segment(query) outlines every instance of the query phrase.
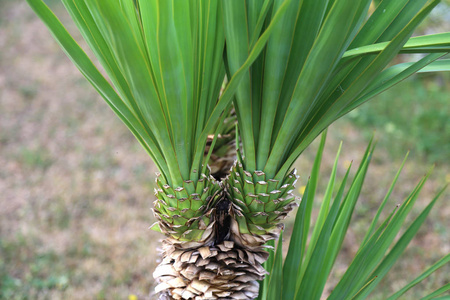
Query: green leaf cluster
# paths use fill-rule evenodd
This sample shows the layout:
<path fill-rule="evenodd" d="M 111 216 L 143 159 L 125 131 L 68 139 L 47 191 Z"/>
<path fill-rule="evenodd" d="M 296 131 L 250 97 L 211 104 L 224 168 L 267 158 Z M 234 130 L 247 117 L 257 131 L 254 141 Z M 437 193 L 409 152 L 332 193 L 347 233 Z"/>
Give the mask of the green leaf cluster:
<path fill-rule="evenodd" d="M 222 56 L 225 42 L 221 1 L 217 0 L 168 1 L 164 0 L 143 1 L 123 0 L 108 1 L 90 0 L 62 0 L 64 5 L 108 76 L 109 82 L 103 75 L 44 2 L 40 0 L 27 0 L 28 4 L 44 22 L 62 48 L 73 62 L 135 136 L 151 157 L 169 184 L 181 187 L 184 180 L 197 181 L 206 167 L 203 153 L 208 135 L 218 128 L 230 107 L 233 95 L 242 77 L 260 53 L 275 26 L 269 25 L 264 34 L 259 37 L 235 74 L 229 78 L 227 87 L 219 98 L 220 89 L 224 80 L 225 72 Z M 288 6 L 284 5 L 273 17 L 274 24 L 280 21 Z"/>
<path fill-rule="evenodd" d="M 226 66 L 229 76 L 235 73 L 247 56 L 254 42 L 281 7 L 289 6 L 282 20 L 278 22 L 264 50 L 245 75 L 235 95 L 235 103 L 242 146 L 243 165 L 248 172 L 256 170 L 265 172 L 268 177 L 280 180 L 286 175 L 297 158 L 316 137 L 333 122 L 376 95 L 418 71 L 438 71 L 449 70 L 450 63 L 448 59 L 437 60 L 450 51 L 450 33 L 444 33 L 410 38 L 416 28 L 440 1 L 383 0 L 375 9 L 370 9 L 372 1 L 320 0 L 305 0 L 293 1 L 271 0 L 262 1 L 252 0 L 232 0 L 223 2 L 226 45 Z M 392 64 L 397 55 L 405 53 L 421 53 L 426 54 L 422 59 L 402 64 Z"/>
<path fill-rule="evenodd" d="M 319 213 L 314 223 L 311 220 L 313 204 L 316 200 L 316 190 L 319 179 L 319 171 L 326 135 L 323 134 L 310 177 L 297 213 L 286 257 L 283 262 L 282 236 L 280 236 L 277 247 L 266 263 L 266 268 L 270 272 L 261 285 L 259 299 L 321 299 L 327 281 L 340 251 L 364 182 L 375 146 L 370 142 L 353 179 L 349 179 L 350 166 L 345 175 L 337 185 L 336 172 L 340 150 L 339 148 L 327 187 L 320 205 Z M 439 197 L 444 193 L 444 187 L 409 226 L 405 228 L 405 221 L 430 173 L 425 175 L 401 205 L 397 205 L 383 221 L 379 219 L 388 202 L 406 160 L 405 158 L 371 223 L 352 262 L 327 299 L 365 299 L 376 287 L 399 258 L 421 226 Z M 410 289 L 441 267 L 450 262 L 450 254 L 442 258 L 407 285 L 389 298 L 389 300 L 397 299 Z M 446 285 L 423 299 L 430 299 L 450 290 L 450 286 Z M 398 240 L 394 239 L 403 230 Z"/>
<path fill-rule="evenodd" d="M 223 78 L 224 71 L 221 57 L 224 43 L 217 1 L 205 2 L 180 2 L 176 5 L 171 1 L 79 1 L 63 0 L 64 4 L 88 44 L 105 70 L 115 89 L 111 86 L 44 3 L 40 1 L 29 1 L 30 5 L 44 21 L 67 54 L 134 134 L 170 182 L 180 184 L 182 179 L 189 179 L 196 146 L 199 140 L 201 131 L 195 128 L 203 129 L 217 98 Z"/>
<path fill-rule="evenodd" d="M 449 59 L 437 60 L 450 50 L 450 34 L 446 33 L 410 38 L 414 30 L 440 1 L 415 0 L 384 0 L 370 13 L 371 1 L 321 0 L 250 0 L 208 1 L 116 0 L 112 1 L 86 0 L 66 0 L 62 1 L 89 46 L 108 75 L 107 80 L 42 0 L 26 0 L 45 23 L 65 52 L 132 132 L 152 158 L 169 184 L 181 187 L 183 180 L 197 181 L 206 164 L 203 153 L 208 135 L 218 130 L 233 100 L 236 110 L 245 168 L 251 172 L 257 170 L 264 171 L 268 177 L 281 180 L 287 173 L 296 159 L 315 137 L 334 121 L 369 99 L 418 71 L 445 71 L 450 69 Z M 424 58 L 409 63 L 389 65 L 399 53 L 429 53 Z M 218 97 L 226 72 L 229 78 L 225 91 Z"/>

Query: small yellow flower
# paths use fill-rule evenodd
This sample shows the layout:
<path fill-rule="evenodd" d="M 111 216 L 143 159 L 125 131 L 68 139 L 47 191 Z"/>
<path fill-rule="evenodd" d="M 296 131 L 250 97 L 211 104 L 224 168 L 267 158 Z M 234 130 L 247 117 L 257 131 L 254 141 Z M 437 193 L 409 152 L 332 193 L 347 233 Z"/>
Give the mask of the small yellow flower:
<path fill-rule="evenodd" d="M 447 183 L 450 183 L 450 173 L 445 175 L 447 176 L 445 178 Z"/>
<path fill-rule="evenodd" d="M 300 186 L 298 190 L 299 194 L 302 195 L 304 194 L 306 187 L 307 186 Z"/>
<path fill-rule="evenodd" d="M 131 293 L 128 297 L 128 300 L 138 300 L 138 297 L 136 295 L 132 294 Z"/>

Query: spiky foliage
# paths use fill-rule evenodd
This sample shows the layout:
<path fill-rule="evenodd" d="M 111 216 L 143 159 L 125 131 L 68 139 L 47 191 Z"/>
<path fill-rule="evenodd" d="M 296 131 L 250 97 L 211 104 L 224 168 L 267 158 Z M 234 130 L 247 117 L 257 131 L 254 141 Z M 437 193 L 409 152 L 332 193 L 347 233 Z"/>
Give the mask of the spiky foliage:
<path fill-rule="evenodd" d="M 228 177 L 227 184 L 230 199 L 245 213 L 246 222 L 239 222 L 239 231 L 256 235 L 264 232 L 277 233 L 277 222 L 268 221 L 261 227 L 262 218 L 288 209 L 294 198 L 282 199 L 276 206 L 269 195 L 274 192 L 286 194 L 292 187 L 288 184 L 290 169 L 297 158 L 316 137 L 333 122 L 372 97 L 416 72 L 428 66 L 429 70 L 449 69 L 449 60 L 436 60 L 450 51 L 450 33 L 410 38 L 415 28 L 439 2 L 423 0 L 382 1 L 372 14 L 368 13 L 371 0 L 355 1 L 336 0 L 268 1 L 249 1 L 232 0 L 223 2 L 226 43 L 226 66 L 229 77 L 236 73 L 255 42 L 272 19 L 277 10 L 287 4 L 288 8 L 282 21 L 277 24 L 263 52 L 245 75 L 235 95 L 234 101 L 242 147 L 238 155 L 241 159 L 238 164 L 239 174 L 247 174 L 244 183 L 237 181 L 235 175 Z M 430 53 L 420 60 L 405 64 L 389 65 L 399 53 Z M 258 188 L 260 177 L 266 182 L 273 180 L 278 183 L 259 194 L 250 186 Z"/>
<path fill-rule="evenodd" d="M 335 120 L 376 94 L 419 70 L 432 71 L 450 69 L 449 61 L 437 59 L 450 50 L 450 35 L 445 34 L 408 39 L 415 28 L 439 1 L 385 0 L 368 19 L 369 1 L 325 0 L 195 0 L 185 1 L 163 0 L 61 0 L 107 75 L 106 79 L 42 0 L 26 0 L 45 23 L 68 56 L 135 136 L 154 161 L 160 172 L 157 178 L 155 212 L 158 222 L 155 227 L 165 234 L 163 269 L 175 272 L 155 272 L 162 296 L 203 299 L 219 298 L 226 292 L 218 286 L 225 281 L 234 288 L 228 297 L 236 299 L 254 299 L 256 280 L 263 276 L 260 265 L 265 258 L 263 244 L 276 238 L 281 228 L 279 222 L 292 207 L 294 200 L 291 191 L 296 178 L 290 170 L 294 161 L 319 133 Z M 238 125 L 234 144 L 242 149 L 236 153 L 238 160 L 226 179 L 218 182 L 211 175 L 221 178 L 230 163 L 233 129 L 226 121 L 233 99 Z M 386 68 L 395 56 L 401 52 L 432 53 L 419 61 Z M 227 272 L 218 272 L 210 283 L 201 275 L 218 264 Z M 200 250 L 206 253 L 206 247 L 212 253 L 209 264 L 198 263 Z M 226 72 L 229 80 L 222 94 L 220 90 Z M 200 275 L 192 275 L 189 271 L 195 265 Z M 208 167 L 209 162 L 216 164 L 213 175 Z"/>
<path fill-rule="evenodd" d="M 438 193 L 414 220 L 405 228 L 406 220 L 420 194 L 430 172 L 424 176 L 402 204 L 392 203 L 390 197 L 405 163 L 405 159 L 387 191 L 385 198 L 380 201 L 380 206 L 367 230 L 355 257 L 329 295 L 325 289 L 325 285 L 340 251 L 367 174 L 375 146 L 370 143 L 352 180 L 349 176 L 351 165 L 343 177 L 338 182 L 337 173 L 340 147 L 326 188 L 320 201 L 316 196 L 319 179 L 319 171 L 326 138 L 324 133 L 316 157 L 296 218 L 286 257 L 283 262 L 282 236 L 278 241 L 277 251 L 268 259 L 268 270 L 271 274 L 265 278 L 260 289 L 259 300 L 279 299 L 284 300 L 295 300 L 306 299 L 317 300 L 326 298 L 330 300 L 341 299 L 366 299 L 374 290 L 402 254 L 423 223 L 433 207 L 446 188 L 441 189 Z M 450 253 L 438 261 L 417 278 L 389 298 L 389 300 L 397 299 L 408 290 L 441 267 L 450 262 Z M 315 222 L 311 222 L 313 202 L 320 203 L 319 212 Z M 450 290 L 448 285 L 431 294 L 436 296 Z M 383 221 L 380 217 L 387 206 L 392 208 Z M 400 239 L 395 240 L 401 231 Z"/>

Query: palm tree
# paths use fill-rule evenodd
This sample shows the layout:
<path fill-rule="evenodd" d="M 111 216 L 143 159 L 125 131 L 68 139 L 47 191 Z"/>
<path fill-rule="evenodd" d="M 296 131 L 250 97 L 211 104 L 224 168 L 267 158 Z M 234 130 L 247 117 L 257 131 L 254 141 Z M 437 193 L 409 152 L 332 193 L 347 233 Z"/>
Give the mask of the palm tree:
<path fill-rule="evenodd" d="M 157 0 L 61 0 L 110 80 L 104 77 L 42 0 L 26 0 L 48 27 L 68 56 L 135 136 L 158 167 L 155 214 L 158 221 L 153 228 L 165 234 L 163 260 L 154 273 L 162 299 L 255 299 L 259 293 L 258 281 L 263 279 L 267 273 L 262 264 L 270 257 L 264 246 L 277 238 L 282 228 L 280 222 L 296 203 L 292 191 L 297 177 L 292 165 L 310 143 L 333 122 L 369 99 L 418 71 L 442 71 L 450 69 L 450 61 L 439 59 L 450 51 L 450 33 L 410 38 L 414 30 L 440 1 L 385 0 L 369 15 L 371 1 L 321 0 L 201 0 L 179 1 Z M 423 53 L 428 54 L 417 61 L 394 65 L 389 64 L 400 53 Z M 229 172 L 225 163 L 214 169 L 217 178 L 213 178 L 208 162 L 234 156 L 238 157 Z M 234 109 L 236 117 L 236 130 L 229 117 Z M 226 76 L 226 86 L 221 94 L 221 88 Z M 225 180 L 219 177 L 229 173 Z"/>

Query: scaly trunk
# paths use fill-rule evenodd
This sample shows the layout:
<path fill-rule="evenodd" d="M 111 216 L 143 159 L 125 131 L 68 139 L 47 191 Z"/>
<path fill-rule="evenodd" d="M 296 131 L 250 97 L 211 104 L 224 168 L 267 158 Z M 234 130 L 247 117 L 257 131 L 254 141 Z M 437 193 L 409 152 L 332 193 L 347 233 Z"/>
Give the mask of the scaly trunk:
<path fill-rule="evenodd" d="M 161 231 L 168 236 L 163 242 L 162 261 L 153 274 L 158 283 L 155 291 L 160 294 L 160 299 L 255 299 L 258 295 L 259 286 L 258 281 L 263 279 L 267 273 L 262 265 L 267 259 L 269 255 L 264 246 L 267 241 L 277 238 L 282 226 L 279 222 L 294 206 L 293 186 L 297 178 L 294 172 L 289 173 L 283 181 L 266 180 L 264 173 L 256 171 L 253 175 L 243 169 L 236 161 L 230 173 L 222 182 L 217 183 L 211 175 L 205 175 L 201 184 L 211 187 L 202 194 L 187 196 L 185 201 L 192 201 L 196 198 L 208 199 L 208 206 L 201 208 L 196 211 L 190 210 L 180 211 L 171 218 L 161 215 L 160 207 L 163 201 L 173 199 L 172 195 L 164 192 L 181 192 L 181 188 L 173 189 L 160 183 L 156 194 L 160 199 L 156 201 L 155 212 L 160 224 Z M 184 226 L 176 225 L 177 219 L 183 219 Z"/>

